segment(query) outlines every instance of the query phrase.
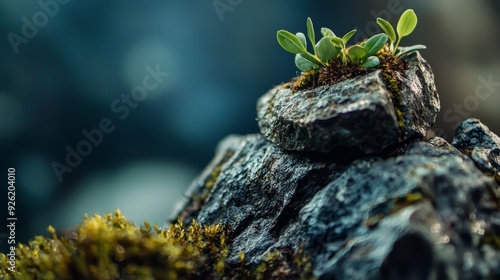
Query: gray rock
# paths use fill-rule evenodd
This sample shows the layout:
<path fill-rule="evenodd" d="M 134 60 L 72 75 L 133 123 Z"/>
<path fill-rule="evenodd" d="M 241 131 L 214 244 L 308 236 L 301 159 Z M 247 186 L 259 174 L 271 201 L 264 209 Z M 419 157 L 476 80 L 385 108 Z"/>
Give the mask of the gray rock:
<path fill-rule="evenodd" d="M 401 99 L 401 103 L 395 107 L 401 110 L 403 122 L 401 139 L 404 140 L 415 138 L 424 138 L 429 128 L 433 125 L 440 110 L 440 102 L 436 87 L 434 80 L 434 75 L 430 66 L 422 57 L 418 51 L 410 54 L 405 58 L 410 69 L 403 74 L 397 72 L 398 80 L 400 83 Z"/>
<path fill-rule="evenodd" d="M 452 145 L 464 153 L 470 156 L 476 164 L 482 171 L 494 176 L 498 179 L 500 179 L 500 139 L 497 135 L 490 131 L 488 127 L 483 124 L 477 119 L 472 118 L 466 120 L 457 128 L 456 133 L 453 139 Z"/>
<path fill-rule="evenodd" d="M 353 147 L 365 153 L 376 153 L 393 144 L 413 138 L 423 137 L 434 122 L 440 107 L 432 70 L 425 60 L 417 52 L 405 57 L 410 68 L 404 74 L 398 73 L 396 78 L 400 83 L 399 92 L 391 93 L 388 89 L 384 76 L 380 70 L 335 84 L 296 92 L 282 86 L 271 89 L 258 100 L 257 109 L 258 121 L 262 134 L 284 150 L 329 152 L 338 147 Z"/>
<path fill-rule="evenodd" d="M 215 159 L 191 187 L 190 198 L 179 214 L 186 224 L 193 218 L 204 224 L 224 223 L 232 227 L 231 249 L 226 263 L 231 266 L 239 266 L 239 252 L 243 251 L 249 266 L 256 266 L 267 253 L 282 248 L 297 250 L 300 244 L 311 257 L 315 275 L 324 279 L 500 279 L 500 251 L 490 239 L 500 236 L 500 210 L 492 194 L 496 185 L 492 179 L 477 169 L 473 161 L 440 138 L 409 143 L 392 152 L 388 158 L 362 157 L 352 162 L 335 160 L 326 155 L 309 155 L 286 152 L 258 135 L 228 137 L 219 146 Z"/>

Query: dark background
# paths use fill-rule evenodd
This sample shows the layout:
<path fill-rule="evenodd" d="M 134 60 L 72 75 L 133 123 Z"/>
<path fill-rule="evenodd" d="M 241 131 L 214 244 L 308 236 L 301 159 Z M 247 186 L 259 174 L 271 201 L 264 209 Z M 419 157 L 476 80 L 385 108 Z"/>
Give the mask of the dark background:
<path fill-rule="evenodd" d="M 500 82 L 499 21 L 499 1 L 442 0 L 438 1 L 427 0 L 411 1 L 401 0 L 365 1 L 278 1 L 222 0 L 217 3 L 233 3 L 232 9 L 218 14 L 212 0 L 185 1 L 84 1 L 70 0 L 59 8 L 26 44 L 20 44 L 16 53 L 8 37 L 11 32 L 22 36 L 23 16 L 33 23 L 33 16 L 44 9 L 35 1 L 12 1 L 0 0 L 0 173 L 3 178 L 0 217 L 1 224 L 6 223 L 7 167 L 16 167 L 16 189 L 17 240 L 25 242 L 34 234 L 44 234 L 49 223 L 59 229 L 79 224 L 84 214 L 106 213 L 120 208 L 125 215 L 137 223 L 148 220 L 154 223 L 164 224 L 192 180 L 210 160 L 217 142 L 227 134 L 258 133 L 255 110 L 256 99 L 273 86 L 289 80 L 298 73 L 291 55 L 280 48 L 276 41 L 276 30 L 305 31 L 306 16 L 312 16 L 318 34 L 321 26 L 331 27 L 339 36 L 354 28 L 368 36 L 378 33 L 373 27 L 376 16 L 387 18 L 395 25 L 403 9 L 414 8 L 419 18 L 419 24 L 411 36 L 403 39 L 402 45 L 425 44 L 429 48 L 421 53 L 433 67 L 443 108 L 435 126 L 437 134 L 450 139 L 459 121 L 468 116 L 479 118 L 494 131 L 499 133 L 500 86 L 496 86 L 482 101 L 475 97 L 476 89 L 481 85 L 479 77 Z M 74 149 L 85 137 L 81 131 L 96 129 L 103 118 L 111 119 L 116 128 L 113 132 L 103 136 L 103 141 L 59 182 L 52 165 L 55 161 L 64 164 L 68 145 Z M 123 94 L 130 94 L 132 88 L 141 84 L 148 65 L 155 69 L 156 64 L 170 75 L 122 120 L 110 108 L 111 104 Z M 0 248 L 5 251 L 6 239 L 1 239 L 8 230 L 0 228 Z M 459 113 L 455 108 L 465 105 L 468 109 Z"/>

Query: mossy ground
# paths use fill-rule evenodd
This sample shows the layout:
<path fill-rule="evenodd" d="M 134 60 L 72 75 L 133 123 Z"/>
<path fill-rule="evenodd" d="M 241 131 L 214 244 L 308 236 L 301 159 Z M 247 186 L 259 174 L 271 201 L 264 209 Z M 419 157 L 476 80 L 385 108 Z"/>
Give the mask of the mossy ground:
<path fill-rule="evenodd" d="M 86 217 L 72 238 L 57 235 L 53 228 L 49 227 L 52 238 L 37 236 L 26 245 L 19 244 L 16 250 L 16 265 L 14 271 L 9 270 L 8 257 L 4 254 L 0 254 L 0 279 L 90 279 L 236 279 L 266 279 L 270 276 L 277 279 L 288 279 L 293 276 L 303 279 L 312 279 L 311 268 L 308 257 L 302 251 L 286 254 L 281 251 L 276 251 L 269 255 L 255 270 L 246 266 L 243 253 L 240 267 L 234 268 L 227 267 L 225 262 L 229 249 L 230 229 L 223 225 L 213 225 L 203 226 L 194 221 L 189 226 L 185 226 L 179 221 L 164 230 L 145 222 L 143 226 L 137 227 L 127 219 L 117 210 L 115 213 L 102 216 Z"/>

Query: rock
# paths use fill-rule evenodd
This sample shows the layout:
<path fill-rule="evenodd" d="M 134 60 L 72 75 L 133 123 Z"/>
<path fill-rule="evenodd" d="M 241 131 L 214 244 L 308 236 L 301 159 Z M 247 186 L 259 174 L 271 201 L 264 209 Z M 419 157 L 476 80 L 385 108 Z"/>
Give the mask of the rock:
<path fill-rule="evenodd" d="M 500 139 L 497 135 L 490 131 L 488 127 L 483 124 L 477 119 L 470 118 L 460 124 L 453 139 L 452 145 L 464 153 L 470 156 L 471 158 L 482 171 L 492 175 L 496 176 L 497 180 L 500 178 Z"/>
<path fill-rule="evenodd" d="M 493 195 L 496 185 L 492 179 L 481 172 L 471 159 L 440 138 L 409 143 L 395 150 L 386 158 L 367 156 L 351 161 L 339 161 L 328 156 L 288 153 L 259 135 L 229 136 L 219 146 L 215 159 L 193 184 L 189 194 L 190 198 L 179 214 L 186 224 L 194 218 L 203 224 L 228 224 L 232 230 L 231 246 L 226 263 L 235 267 L 240 264 L 239 251 L 243 252 L 248 266 L 256 266 L 268 253 L 285 248 L 295 251 L 301 246 L 310 255 L 315 275 L 323 279 L 488 279 L 499 279 L 500 245 L 500 206 Z"/>
<path fill-rule="evenodd" d="M 434 80 L 434 75 L 430 66 L 422 57 L 419 52 L 415 52 L 408 55 L 406 60 L 410 69 L 403 74 L 396 73 L 400 82 L 401 100 L 400 104 L 396 106 L 401 112 L 403 123 L 401 137 L 403 141 L 408 139 L 425 137 L 428 130 L 434 123 L 437 116 L 440 110 L 440 102 L 436 87 Z"/>
<path fill-rule="evenodd" d="M 396 143 L 414 138 L 422 138 L 434 122 L 440 107 L 433 74 L 429 64 L 416 52 L 405 57 L 409 68 L 404 74 L 396 73 L 397 79 L 401 85 L 396 91 L 391 93 L 390 88 L 397 87 L 397 82 L 384 77 L 381 70 L 331 85 L 295 92 L 290 89 L 279 86 L 269 91 L 258 100 L 257 109 L 258 121 L 262 134 L 284 150 L 329 152 L 336 148 L 352 147 L 368 154 L 378 152 Z"/>
<path fill-rule="evenodd" d="M 404 57 L 410 70 L 390 76 L 379 70 L 335 84 L 296 92 L 281 85 L 273 89 L 259 99 L 257 107 L 259 124 L 262 134 L 227 137 L 218 147 L 215 158 L 190 188 L 188 199 L 178 214 L 182 222 L 188 224 L 194 219 L 203 224 L 225 224 L 231 228 L 230 248 L 225 263 L 234 270 L 250 268 L 258 272 L 269 256 L 279 252 L 281 266 L 273 271 L 281 280 L 297 276 L 301 272 L 293 256 L 307 254 L 314 274 L 321 279 L 377 279 L 388 280 L 411 279 L 500 279 L 500 192 L 494 178 L 498 179 L 500 163 L 499 149 L 500 139 L 477 120 L 468 120 L 459 127 L 452 145 L 439 137 L 422 140 L 434 121 L 439 110 L 439 100 L 430 67 L 417 52 Z M 302 261 L 303 272 L 309 266 Z"/>

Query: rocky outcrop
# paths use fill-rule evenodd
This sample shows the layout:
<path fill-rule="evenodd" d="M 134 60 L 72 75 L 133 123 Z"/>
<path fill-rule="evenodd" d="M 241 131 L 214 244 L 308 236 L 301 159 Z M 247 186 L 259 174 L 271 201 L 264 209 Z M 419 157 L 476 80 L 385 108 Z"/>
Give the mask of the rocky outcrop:
<path fill-rule="evenodd" d="M 244 255 L 245 265 L 255 269 L 272 252 L 307 252 L 315 275 L 321 279 L 500 279 L 500 189 L 497 182 L 499 167 L 499 138 L 477 120 L 467 120 L 458 129 L 452 145 L 442 138 L 422 139 L 440 108 L 429 66 L 417 53 L 408 58 L 411 70 L 397 78 L 405 81 L 399 88 L 401 98 L 399 104 L 394 104 L 380 71 L 375 71 L 367 75 L 333 85 L 295 93 L 289 89 L 278 87 L 265 94 L 259 101 L 258 112 L 262 135 L 229 136 L 220 143 L 214 159 L 192 185 L 188 193 L 189 199 L 177 214 L 185 224 L 194 219 L 203 224 L 224 224 L 230 226 L 232 233 L 226 264 L 231 267 L 240 267 Z M 337 153 L 325 153 L 348 147 L 358 149 L 348 157 L 339 157 Z"/>
<path fill-rule="evenodd" d="M 233 229 L 233 242 L 227 262 L 231 265 L 239 264 L 239 251 L 243 252 L 250 265 L 259 263 L 267 253 L 282 248 L 297 249 L 301 243 L 311 256 L 316 275 L 326 279 L 408 279 L 412 275 L 424 279 L 456 279 L 452 275 L 462 275 L 466 279 L 480 279 L 489 275 L 500 275 L 497 265 L 500 261 L 500 254 L 494 244 L 488 244 L 485 232 L 499 236 L 500 217 L 496 185 L 492 179 L 476 168 L 473 161 L 440 138 L 410 143 L 398 149 L 388 158 L 366 157 L 348 163 L 309 157 L 285 152 L 259 135 L 227 137 L 219 147 L 217 153 L 219 159 L 230 153 L 224 162 L 214 161 L 206 171 L 213 171 L 216 166 L 221 166 L 216 178 L 211 177 L 212 172 L 207 172 L 195 181 L 191 195 L 204 192 L 207 182 L 215 182 L 208 196 L 198 207 L 191 207 L 195 201 L 188 203 L 181 215 L 187 223 L 193 218 L 204 224 L 225 223 Z M 469 265 L 467 275 L 460 272 L 464 265 Z M 437 274 L 439 278 L 426 278 Z"/>
<path fill-rule="evenodd" d="M 380 70 L 335 84 L 312 89 L 295 92 L 291 89 L 280 86 L 272 89 L 260 98 L 257 106 L 258 122 L 263 135 L 282 149 L 294 151 L 309 151 L 330 152 L 335 148 L 353 147 L 365 153 L 374 153 L 396 143 L 414 138 L 422 138 L 434 122 L 440 107 L 432 70 L 426 61 L 416 52 L 405 58 L 409 69 L 404 73 L 396 72 L 394 81 Z"/>

